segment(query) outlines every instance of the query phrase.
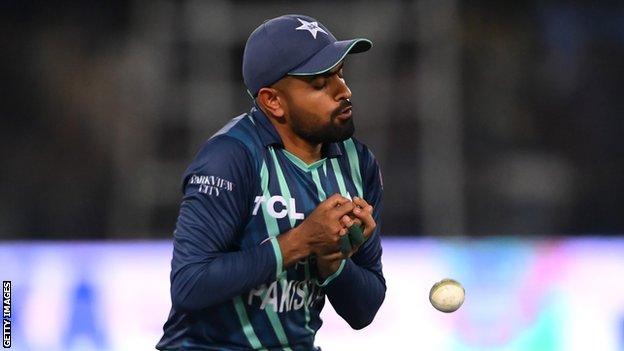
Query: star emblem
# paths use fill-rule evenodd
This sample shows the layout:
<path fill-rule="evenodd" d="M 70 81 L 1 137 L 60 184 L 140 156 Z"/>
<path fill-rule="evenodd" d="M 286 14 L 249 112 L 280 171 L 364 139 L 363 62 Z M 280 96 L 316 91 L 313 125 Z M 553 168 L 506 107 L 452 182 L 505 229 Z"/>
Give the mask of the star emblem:
<path fill-rule="evenodd" d="M 302 25 L 294 29 L 299 30 L 306 30 L 310 32 L 314 38 L 315 40 L 318 32 L 321 32 L 327 35 L 327 33 L 323 29 L 318 26 L 318 22 L 308 22 L 299 18 L 296 19 L 299 20 L 301 24 Z"/>

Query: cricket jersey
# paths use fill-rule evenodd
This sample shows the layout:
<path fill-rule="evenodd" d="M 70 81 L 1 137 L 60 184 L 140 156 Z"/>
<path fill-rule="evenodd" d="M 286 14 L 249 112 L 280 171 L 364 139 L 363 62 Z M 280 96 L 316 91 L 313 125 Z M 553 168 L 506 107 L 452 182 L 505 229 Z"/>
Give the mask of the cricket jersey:
<path fill-rule="evenodd" d="M 338 314 L 355 329 L 363 328 L 371 322 L 385 297 L 386 286 L 382 272 L 379 217 L 382 192 L 382 181 L 377 162 L 367 147 L 353 138 L 342 142 L 323 144 L 321 160 L 308 164 L 286 150 L 275 128 L 261 110 L 255 107 L 251 111 L 232 120 L 205 143 L 183 175 L 183 197 L 175 230 L 170 274 L 172 306 L 162 338 L 155 348 L 162 350 L 314 350 L 315 335 L 322 323 L 320 313 L 327 297 Z M 337 272 L 323 280 L 319 277 L 313 256 L 288 267 L 283 267 L 280 247 L 276 238 L 299 224 L 325 199 L 336 192 L 348 197 L 360 196 L 375 208 L 373 216 L 378 225 L 376 230 L 351 258 L 343 260 Z"/>

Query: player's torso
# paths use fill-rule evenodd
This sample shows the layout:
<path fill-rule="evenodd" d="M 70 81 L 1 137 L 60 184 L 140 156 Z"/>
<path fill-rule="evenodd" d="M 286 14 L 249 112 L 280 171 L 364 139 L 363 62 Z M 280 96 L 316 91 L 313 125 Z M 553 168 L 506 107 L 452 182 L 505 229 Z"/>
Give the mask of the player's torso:
<path fill-rule="evenodd" d="M 259 179 L 257 179 L 256 193 L 249 203 L 249 219 L 245 229 L 239 240 L 240 250 L 260 245 L 269 238 L 283 233 L 300 224 L 316 207 L 320 202 L 335 193 L 339 193 L 346 197 L 361 196 L 361 183 L 359 173 L 346 155 L 326 159 L 307 165 L 295 156 L 278 147 L 268 147 L 259 161 Z M 324 303 L 324 291 L 318 285 L 318 276 L 313 258 L 301 261 L 285 270 L 277 280 L 257 287 L 240 297 L 246 309 L 250 314 L 259 313 L 266 314 L 269 320 L 278 321 L 282 324 L 273 327 L 289 329 L 290 334 L 294 331 L 301 335 L 314 335 L 321 323 L 319 315 Z M 358 176 L 352 176 L 356 171 Z"/>

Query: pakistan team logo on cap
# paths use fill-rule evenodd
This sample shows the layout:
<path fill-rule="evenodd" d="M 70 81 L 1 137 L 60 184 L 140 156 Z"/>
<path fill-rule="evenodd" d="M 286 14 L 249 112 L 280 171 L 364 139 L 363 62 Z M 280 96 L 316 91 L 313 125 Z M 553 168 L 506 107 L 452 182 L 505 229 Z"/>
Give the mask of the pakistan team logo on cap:
<path fill-rule="evenodd" d="M 315 22 L 308 22 L 299 18 L 296 19 L 299 20 L 302 25 L 294 29 L 299 30 L 306 30 L 310 32 L 314 38 L 315 39 L 316 39 L 317 33 L 321 32 L 327 35 L 327 33 L 323 29 L 318 26 L 318 22 L 314 21 Z"/>

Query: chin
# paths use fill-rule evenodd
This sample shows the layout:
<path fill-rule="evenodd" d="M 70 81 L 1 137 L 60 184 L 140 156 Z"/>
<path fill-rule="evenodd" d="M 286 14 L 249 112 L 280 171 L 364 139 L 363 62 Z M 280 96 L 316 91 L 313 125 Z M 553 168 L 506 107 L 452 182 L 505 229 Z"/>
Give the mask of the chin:
<path fill-rule="evenodd" d="M 350 138 L 354 135 L 354 129 L 350 130 L 335 136 L 330 142 L 341 142 L 346 140 Z"/>

